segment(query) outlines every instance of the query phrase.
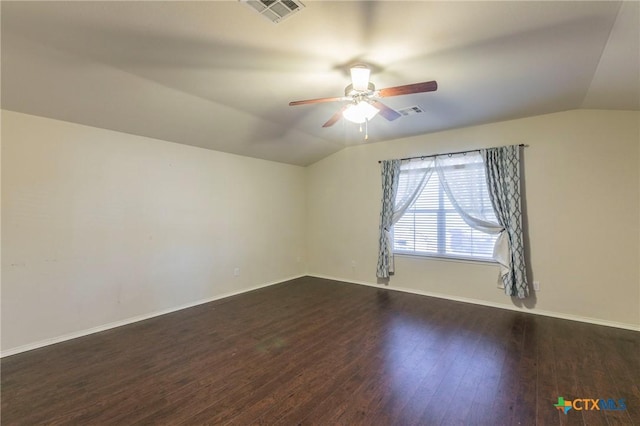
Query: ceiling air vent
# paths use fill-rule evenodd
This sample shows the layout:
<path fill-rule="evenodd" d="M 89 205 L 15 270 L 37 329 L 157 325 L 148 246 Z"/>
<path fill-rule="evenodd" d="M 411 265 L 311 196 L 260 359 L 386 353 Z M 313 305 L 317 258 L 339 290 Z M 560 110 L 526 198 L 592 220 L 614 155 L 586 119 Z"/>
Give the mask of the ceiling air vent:
<path fill-rule="evenodd" d="M 272 22 L 277 23 L 301 10 L 305 7 L 304 4 L 296 0 L 239 0 L 244 3 L 245 3 Z"/>
<path fill-rule="evenodd" d="M 397 112 L 404 116 L 408 116 L 422 113 L 425 111 L 419 106 L 411 106 L 413 107 L 409 107 L 397 110 Z"/>

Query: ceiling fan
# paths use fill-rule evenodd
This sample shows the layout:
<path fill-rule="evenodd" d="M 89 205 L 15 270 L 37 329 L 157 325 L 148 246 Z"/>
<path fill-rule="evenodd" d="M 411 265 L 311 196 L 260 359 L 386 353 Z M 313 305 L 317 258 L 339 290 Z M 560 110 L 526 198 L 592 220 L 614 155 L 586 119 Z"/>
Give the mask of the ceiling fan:
<path fill-rule="evenodd" d="M 322 127 L 329 127 L 333 125 L 342 117 L 352 122 L 361 124 L 370 120 L 379 113 L 387 120 L 392 121 L 400 117 L 399 113 L 378 100 L 379 98 L 434 91 L 437 90 L 437 81 L 431 81 L 387 88 L 376 90 L 374 84 L 369 81 L 370 69 L 365 65 L 355 65 L 350 70 L 352 83 L 345 88 L 345 96 L 339 97 L 321 98 L 289 102 L 290 106 L 328 102 L 343 101 L 349 102 L 345 105 L 330 118 Z"/>

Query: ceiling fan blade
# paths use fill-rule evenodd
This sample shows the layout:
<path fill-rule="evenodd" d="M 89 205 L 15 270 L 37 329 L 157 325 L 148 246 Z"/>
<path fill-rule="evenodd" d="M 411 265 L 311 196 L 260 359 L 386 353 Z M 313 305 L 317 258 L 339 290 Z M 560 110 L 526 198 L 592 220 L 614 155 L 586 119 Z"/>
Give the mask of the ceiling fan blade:
<path fill-rule="evenodd" d="M 321 103 L 328 102 L 332 102 L 345 100 L 351 98 L 339 97 L 332 97 L 330 98 L 323 98 L 304 100 L 297 101 L 293 101 L 289 103 L 289 106 L 294 106 L 308 104 Z"/>
<path fill-rule="evenodd" d="M 425 92 L 436 91 L 438 86 L 436 81 L 428 81 L 430 82 L 425 82 L 406 85 L 380 89 L 377 96 L 384 97 L 394 96 Z"/>
<path fill-rule="evenodd" d="M 342 116 L 343 111 L 345 110 L 347 106 L 343 106 L 340 110 L 335 113 L 326 123 L 324 123 L 322 127 L 330 127 L 334 125 Z"/>
<path fill-rule="evenodd" d="M 370 102 L 373 106 L 379 110 L 379 114 L 389 121 L 393 121 L 401 116 L 401 114 L 392 109 L 381 102 L 376 100 L 371 100 Z"/>

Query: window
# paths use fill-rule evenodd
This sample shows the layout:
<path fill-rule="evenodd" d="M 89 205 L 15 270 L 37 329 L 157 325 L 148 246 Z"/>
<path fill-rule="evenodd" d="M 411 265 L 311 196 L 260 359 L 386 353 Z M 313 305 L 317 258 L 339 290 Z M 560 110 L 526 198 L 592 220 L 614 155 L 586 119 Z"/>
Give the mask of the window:
<path fill-rule="evenodd" d="M 395 253 L 489 261 L 493 261 L 493 250 L 498 235 L 485 233 L 470 227 L 457 212 L 440 181 L 440 176 L 435 170 L 431 170 L 430 177 L 418 197 L 393 227 L 393 249 Z M 450 188 L 455 188 L 456 198 L 471 196 L 480 207 L 482 216 L 491 221 L 496 222 L 495 214 L 489 197 L 483 164 L 479 156 L 461 156 L 447 159 L 446 164 L 441 167 Z M 407 186 L 404 181 L 411 178 L 416 166 L 403 166 L 401 170 L 398 197 L 402 197 L 401 190 Z M 433 162 L 425 162 L 426 166 L 422 170 L 435 167 Z"/>

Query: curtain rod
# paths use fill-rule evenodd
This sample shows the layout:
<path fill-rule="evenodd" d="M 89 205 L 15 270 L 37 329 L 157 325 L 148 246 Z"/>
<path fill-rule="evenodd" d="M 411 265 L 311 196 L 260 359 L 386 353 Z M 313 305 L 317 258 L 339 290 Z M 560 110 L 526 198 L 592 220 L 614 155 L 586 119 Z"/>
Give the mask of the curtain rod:
<path fill-rule="evenodd" d="M 402 158 L 399 160 L 402 161 L 416 159 L 421 159 L 433 157 L 442 156 L 448 155 L 449 156 L 460 154 L 464 154 L 472 152 L 479 152 L 482 150 L 480 149 L 475 149 L 471 150 L 463 151 L 449 153 L 435 154 L 418 156 Z M 517 145 L 520 147 L 527 147 L 530 145 L 522 144 Z M 379 160 L 378 163 L 380 163 L 384 160 Z"/>

